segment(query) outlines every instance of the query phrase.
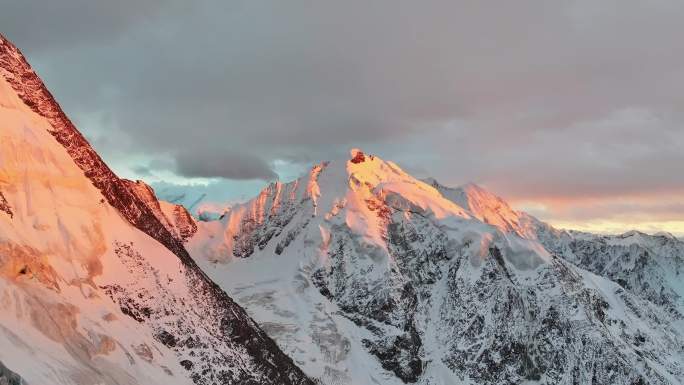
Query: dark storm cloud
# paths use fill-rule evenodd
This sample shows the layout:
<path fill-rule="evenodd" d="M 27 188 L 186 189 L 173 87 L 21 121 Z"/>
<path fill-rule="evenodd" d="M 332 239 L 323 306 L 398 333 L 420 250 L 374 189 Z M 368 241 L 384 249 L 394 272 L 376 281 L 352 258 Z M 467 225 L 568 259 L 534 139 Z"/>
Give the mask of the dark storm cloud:
<path fill-rule="evenodd" d="M 149 177 L 154 175 L 152 171 L 149 167 L 142 165 L 137 165 L 132 167 L 132 171 L 133 171 L 138 175 L 142 177 Z"/>
<path fill-rule="evenodd" d="M 259 158 L 249 153 L 227 152 L 198 153 L 193 151 L 183 151 L 176 156 L 176 170 L 179 175 L 186 177 L 219 177 L 228 179 L 245 180 L 259 179 L 266 180 L 270 180 L 277 179 L 277 176 L 268 164 Z"/>
<path fill-rule="evenodd" d="M 453 183 L 463 180 L 475 180 L 486 184 L 496 191 L 503 191 L 507 198 L 522 199 L 559 198 L 608 198 L 615 196 L 676 193 L 684 195 L 684 176 L 681 172 L 681 165 L 684 160 L 684 131 L 681 127 L 681 122 L 669 117 L 660 117 L 647 110 L 628 109 L 610 114 L 604 118 L 589 122 L 581 122 L 556 130 L 513 130 L 514 134 L 483 127 L 478 136 L 462 135 L 443 131 L 443 141 L 435 143 L 440 153 L 451 151 L 458 155 L 459 161 L 446 164 L 436 163 L 439 173 L 450 176 Z"/>
<path fill-rule="evenodd" d="M 39 1 L 7 0 L 2 2 L 2 11 L 0 15 L 0 24 L 5 34 L 28 52 L 43 49 L 58 49 L 82 43 L 107 41 L 119 37 L 134 25 L 152 20 L 164 6 L 168 7 L 172 2 L 156 0 L 128 0 L 106 1 L 78 0 Z"/>
<path fill-rule="evenodd" d="M 81 123 L 81 129 L 94 138 L 118 138 L 99 142 L 112 161 L 129 154 L 172 154 L 182 175 L 272 179 L 274 159 L 312 162 L 344 153 L 349 146 L 361 146 L 415 170 L 422 170 L 452 184 L 471 180 L 485 183 L 503 195 L 514 198 L 554 196 L 580 197 L 684 191 L 684 178 L 678 168 L 684 163 L 684 98 L 684 51 L 678 49 L 677 38 L 683 34 L 684 5 L 681 1 L 579 0 L 564 2 L 532 1 L 285 1 L 196 1 L 189 4 L 146 1 L 129 4 L 67 0 L 49 6 L 38 0 L 25 0 L 3 10 L 0 21 L 4 32 L 26 50 L 66 110 Z"/>

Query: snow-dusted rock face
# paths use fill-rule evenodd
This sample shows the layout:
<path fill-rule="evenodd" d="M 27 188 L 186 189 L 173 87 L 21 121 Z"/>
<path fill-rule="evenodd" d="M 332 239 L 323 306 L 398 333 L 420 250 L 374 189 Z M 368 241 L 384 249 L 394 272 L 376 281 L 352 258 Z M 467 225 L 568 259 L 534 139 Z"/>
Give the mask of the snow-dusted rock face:
<path fill-rule="evenodd" d="M 226 293 L 207 278 L 185 251 L 182 240 L 192 234 L 192 224 L 180 210 L 166 208 L 153 197 L 112 173 L 68 120 L 16 48 L 0 36 L 0 206 L 0 363 L 30 384 L 313 384 L 303 373 Z"/>
<path fill-rule="evenodd" d="M 132 181 L 123 179 L 123 181 L 139 200 L 145 203 L 154 215 L 157 220 L 171 233 L 176 240 L 185 243 L 197 230 L 197 225 L 189 212 L 181 205 L 158 200 L 153 189 L 148 185 L 142 181 Z"/>
<path fill-rule="evenodd" d="M 190 238 L 197 232 L 197 225 L 195 220 L 184 206 L 161 201 L 160 204 L 163 212 L 171 224 L 174 233 L 178 239 L 185 243 Z"/>
<path fill-rule="evenodd" d="M 456 188 L 448 188 L 431 179 L 430 183 L 442 192 L 444 196 L 458 204 L 463 204 L 473 216 L 497 227 L 504 232 L 511 232 L 540 243 L 551 253 L 563 258 L 577 266 L 615 282 L 628 291 L 662 308 L 678 320 L 684 318 L 684 286 L 682 279 L 684 272 L 684 242 L 671 234 L 665 233 L 650 235 L 635 230 L 619 235 L 599 235 L 574 231 L 558 230 L 526 213 L 512 210 L 504 201 L 483 189 L 471 184 Z"/>
<path fill-rule="evenodd" d="M 235 207 L 220 221 L 199 224 L 198 233 L 187 243 L 190 251 L 206 272 L 238 301 L 306 372 L 326 384 L 502 384 L 525 383 L 560 384 L 619 383 L 681 384 L 684 380 L 683 324 L 667 309 L 610 280 L 583 269 L 540 244 L 539 238 L 565 239 L 569 235 L 542 224 L 526 214 L 513 211 L 501 200 L 480 188 L 449 189 L 415 179 L 392 163 L 353 149 L 349 161 L 325 163 L 314 167 L 308 175 L 288 184 L 274 183 L 253 200 Z"/>
<path fill-rule="evenodd" d="M 574 232 L 566 233 L 559 237 L 548 237 L 540 239 L 547 248 L 574 264 L 617 283 L 626 290 L 666 310 L 675 319 L 684 321 L 684 242 L 668 234 L 648 235 L 634 230 L 625 234 L 608 236 Z"/>
<path fill-rule="evenodd" d="M 10 216 L 10 218 L 13 217 L 13 213 L 9 204 L 4 196 L 0 190 L 0 211 L 4 213 L 5 214 Z"/>
<path fill-rule="evenodd" d="M 7 368 L 0 361 L 0 384 L 5 385 L 21 385 L 25 384 L 21 377 Z"/>

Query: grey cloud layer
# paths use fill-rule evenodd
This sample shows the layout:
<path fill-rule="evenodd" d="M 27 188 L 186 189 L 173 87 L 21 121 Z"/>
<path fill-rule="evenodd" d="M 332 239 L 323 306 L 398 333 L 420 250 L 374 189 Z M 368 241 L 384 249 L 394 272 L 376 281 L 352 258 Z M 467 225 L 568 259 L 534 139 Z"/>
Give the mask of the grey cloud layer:
<path fill-rule="evenodd" d="M 219 177 L 229 179 L 245 180 L 256 179 L 270 180 L 277 179 L 276 173 L 261 159 L 249 153 L 241 153 L 233 152 L 227 153 L 220 150 L 209 155 L 192 151 L 184 151 L 179 153 L 176 158 L 176 170 L 179 175 L 187 177 Z"/>
<path fill-rule="evenodd" d="M 37 0 L 24 0 L 1 12 L 0 23 L 5 33 L 28 52 L 65 108 L 80 121 L 94 124 L 80 127 L 92 137 L 118 138 L 101 142 L 103 152 L 114 158 L 133 152 L 172 157 L 177 167 L 171 169 L 184 177 L 211 176 L 239 179 L 272 179 L 274 159 L 312 162 L 342 153 L 351 145 L 366 147 L 411 168 L 427 170 L 446 183 L 483 182 L 507 197 L 600 196 L 684 191 L 684 178 L 679 170 L 684 161 L 684 93 L 684 51 L 678 49 L 677 39 L 684 34 L 684 5 L 681 1 L 587 0 L 560 2 L 536 1 L 343 1 L 223 1 L 118 3 L 65 0 L 51 7 Z M 32 20 L 31 26 L 18 20 Z"/>
<path fill-rule="evenodd" d="M 3 32 L 15 37 L 21 42 L 22 50 L 26 53 L 42 50 L 56 50 L 84 43 L 98 43 L 111 41 L 126 33 L 129 27 L 135 24 L 143 23 L 153 17 L 170 4 L 159 0 L 128 0 L 106 1 L 78 0 L 54 1 L 20 1 L 8 0 L 2 2 L 2 12 L 0 16 Z"/>

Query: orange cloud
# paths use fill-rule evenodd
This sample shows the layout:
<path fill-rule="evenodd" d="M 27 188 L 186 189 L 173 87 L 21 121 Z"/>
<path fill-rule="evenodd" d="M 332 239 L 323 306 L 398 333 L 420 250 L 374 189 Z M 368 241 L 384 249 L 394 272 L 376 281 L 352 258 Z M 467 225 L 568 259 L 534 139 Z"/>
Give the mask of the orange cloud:
<path fill-rule="evenodd" d="M 558 228 L 572 229 L 600 233 L 620 233 L 631 230 L 637 230 L 649 233 L 664 231 L 680 236 L 684 234 L 684 197 L 676 194 L 667 195 L 644 194 L 638 195 L 592 198 L 560 198 L 548 197 L 531 200 L 516 200 L 511 203 L 516 209 L 528 212 Z"/>

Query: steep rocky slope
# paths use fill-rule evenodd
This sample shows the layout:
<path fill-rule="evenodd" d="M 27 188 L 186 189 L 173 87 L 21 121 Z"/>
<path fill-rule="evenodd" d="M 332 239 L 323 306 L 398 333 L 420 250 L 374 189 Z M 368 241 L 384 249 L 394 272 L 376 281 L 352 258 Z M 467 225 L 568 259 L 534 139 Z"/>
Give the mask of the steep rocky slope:
<path fill-rule="evenodd" d="M 471 184 L 455 188 L 444 187 L 432 178 L 429 182 L 447 198 L 466 207 L 469 213 L 505 232 L 512 232 L 526 238 L 538 241 L 550 252 L 586 270 L 615 282 L 628 291 L 660 307 L 672 315 L 678 321 L 684 319 L 684 283 L 682 279 L 684 272 L 684 242 L 668 233 L 662 233 L 651 235 L 636 231 L 632 231 L 617 235 L 601 235 L 572 231 L 558 230 L 526 213 L 513 210 L 500 198 L 478 186 Z"/>
<path fill-rule="evenodd" d="M 684 321 L 684 242 L 668 234 L 650 235 L 635 231 L 619 235 L 599 235 L 575 232 L 569 232 L 561 236 L 541 238 L 541 242 L 548 248 L 572 263 L 596 274 L 612 280 L 628 291 L 666 310 L 677 320 Z"/>
<path fill-rule="evenodd" d="M 565 384 L 617 383 L 681 384 L 684 380 L 683 326 L 671 311 L 627 288 L 578 266 L 554 249 L 545 247 L 538 236 L 563 238 L 567 235 L 510 208 L 506 203 L 474 185 L 455 190 L 443 188 L 431 180 L 426 183 L 410 176 L 393 163 L 353 150 L 349 161 L 319 164 L 306 176 L 289 183 L 273 183 L 251 201 L 235 207 L 220 221 L 199 224 L 199 231 L 187 244 L 192 255 L 209 275 L 236 298 L 251 313 L 308 374 L 327 384 L 507 384 L 520 383 Z"/>
<path fill-rule="evenodd" d="M 183 247 L 183 240 L 192 234 L 194 222 L 187 221 L 181 210 L 165 208 L 151 195 L 141 194 L 133 182 L 120 179 L 108 168 L 66 117 L 19 51 L 4 38 L 0 37 L 0 257 L 0 362 L 30 384 L 215 384 L 308 384 L 312 383 L 243 310 L 199 269 Z"/>

